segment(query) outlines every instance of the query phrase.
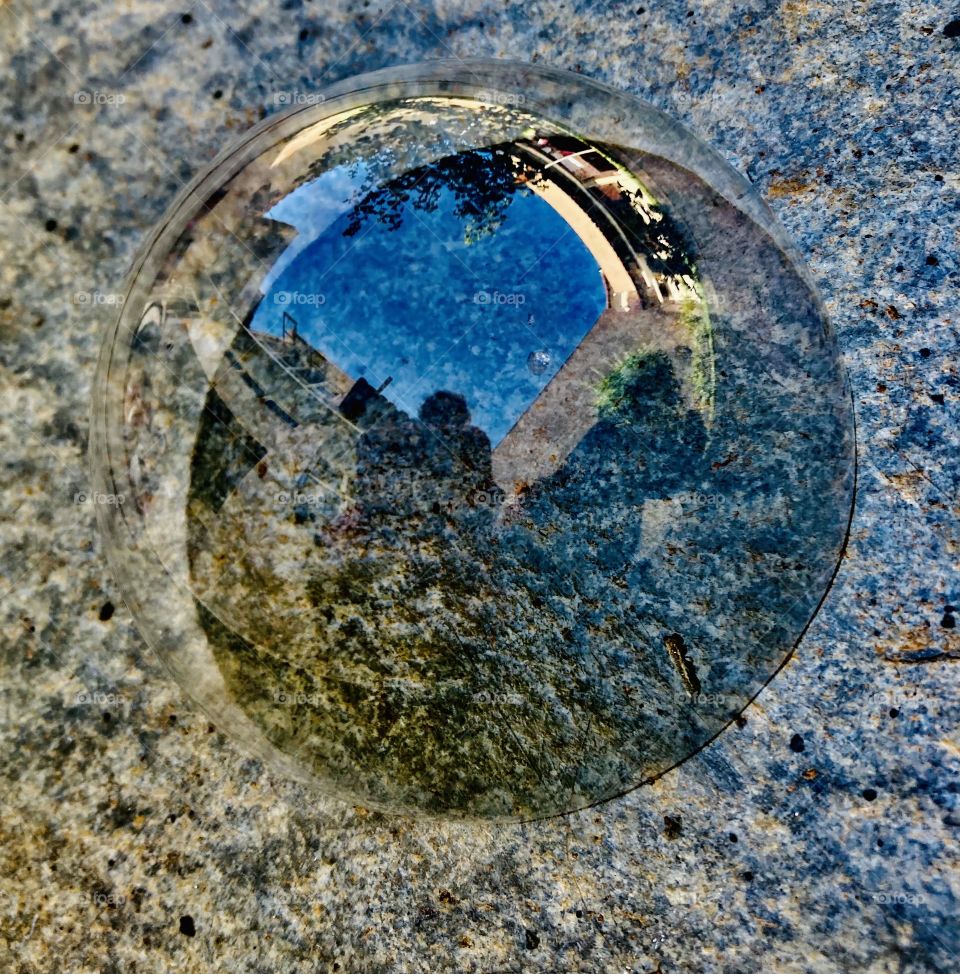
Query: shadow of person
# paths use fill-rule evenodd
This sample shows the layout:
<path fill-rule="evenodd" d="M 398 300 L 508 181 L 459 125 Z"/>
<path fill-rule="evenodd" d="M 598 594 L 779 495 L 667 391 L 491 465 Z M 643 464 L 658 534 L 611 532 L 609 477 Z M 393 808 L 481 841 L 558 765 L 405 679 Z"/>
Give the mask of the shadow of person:
<path fill-rule="evenodd" d="M 650 647 L 638 633 L 642 618 L 618 580 L 635 557 L 645 505 L 683 487 L 702 452 L 705 435 L 698 418 L 685 409 L 669 358 L 634 355 L 602 383 L 599 418 L 557 473 L 535 484 L 521 503 L 520 522 L 501 520 L 503 493 L 492 481 L 491 441 L 472 422 L 465 398 L 444 390 L 429 396 L 414 419 L 371 389 L 349 400 L 358 430 L 350 518 L 318 528 L 304 571 L 303 648 L 293 661 L 280 645 L 271 653 L 220 632 L 220 658 L 243 705 L 259 713 L 271 740 L 297 756 L 323 777 L 389 806 L 414 804 L 440 812 L 527 815 L 562 806 L 578 788 L 590 796 L 615 794 L 648 770 L 668 766 L 692 744 L 687 719 L 676 705 L 676 676 L 660 647 Z M 297 703 L 281 708 L 263 705 L 263 687 L 289 695 Z"/>
<path fill-rule="evenodd" d="M 361 422 L 365 429 L 357 444 L 355 495 L 366 530 L 397 532 L 397 536 L 418 536 L 425 540 L 443 537 L 466 509 L 475 508 L 480 497 L 492 512 L 503 495 L 492 479 L 491 443 L 485 432 L 472 424 L 465 397 L 451 392 L 438 390 L 422 403 L 416 420 L 382 398 Z"/>
<path fill-rule="evenodd" d="M 601 382 L 598 392 L 598 419 L 556 472 L 532 486 L 523 504 L 526 517 L 541 531 L 548 527 L 553 548 L 580 577 L 593 572 L 617 579 L 643 561 L 650 538 L 658 534 L 653 525 L 669 515 L 676 496 L 702 483 L 707 435 L 699 413 L 687 407 L 670 358 L 663 351 L 633 353 Z"/>

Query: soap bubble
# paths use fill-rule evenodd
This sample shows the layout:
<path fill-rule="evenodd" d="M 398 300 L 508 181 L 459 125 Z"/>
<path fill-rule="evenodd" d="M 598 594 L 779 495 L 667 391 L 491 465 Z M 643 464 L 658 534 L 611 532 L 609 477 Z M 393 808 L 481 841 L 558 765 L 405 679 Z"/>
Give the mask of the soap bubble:
<path fill-rule="evenodd" d="M 842 549 L 851 507 L 854 451 L 850 394 L 824 310 L 782 231 L 746 182 L 694 137 L 647 104 L 574 75 L 500 62 L 436 62 L 345 81 L 260 124 L 185 192 L 160 224 L 135 265 L 119 317 L 106 336 L 95 389 L 92 455 L 97 496 L 123 496 L 124 504 L 96 505 L 109 556 L 140 628 L 187 692 L 228 732 L 282 773 L 350 803 L 403 813 L 468 818 L 532 818 L 585 807 L 658 777 L 714 737 L 768 681 L 790 653 L 828 589 Z"/>

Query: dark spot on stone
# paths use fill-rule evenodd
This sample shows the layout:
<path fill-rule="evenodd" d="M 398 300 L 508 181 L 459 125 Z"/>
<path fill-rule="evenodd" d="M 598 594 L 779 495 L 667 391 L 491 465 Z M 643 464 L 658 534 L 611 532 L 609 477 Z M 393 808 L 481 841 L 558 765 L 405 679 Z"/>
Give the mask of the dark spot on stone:
<path fill-rule="evenodd" d="M 900 713 L 900 709 L 894 707 L 889 709 L 889 715 L 892 719 L 898 717 Z"/>
<path fill-rule="evenodd" d="M 930 349 L 926 347 L 919 349 L 920 356 L 924 358 L 929 358 L 932 353 Z"/>
<path fill-rule="evenodd" d="M 223 94 L 222 89 L 216 89 L 212 94 L 213 100 L 218 100 L 222 98 Z"/>
<path fill-rule="evenodd" d="M 674 840 L 680 837 L 682 833 L 682 820 L 680 816 L 676 816 L 664 815 L 664 835 L 669 840 Z"/>
<path fill-rule="evenodd" d="M 264 478 L 268 470 L 268 465 L 266 460 L 261 460 L 256 467 L 257 474 L 260 479 Z"/>
<path fill-rule="evenodd" d="M 195 936 L 196 931 L 194 921 L 192 917 L 188 915 L 180 916 L 179 923 L 179 932 L 184 935 L 190 937 Z"/>
<path fill-rule="evenodd" d="M 950 629 L 954 629 L 956 626 L 956 621 L 954 615 L 946 611 L 940 623 L 943 628 Z"/>
<path fill-rule="evenodd" d="M 945 399 L 944 394 L 938 393 L 928 393 L 930 399 L 935 403 L 939 405 L 945 405 Z"/>
<path fill-rule="evenodd" d="M 310 34 L 310 30 L 307 28 L 303 28 L 299 33 L 299 38 L 300 42 L 305 41 L 309 38 Z"/>
<path fill-rule="evenodd" d="M 898 272 L 902 272 L 904 268 L 902 264 L 899 264 L 895 266 L 895 271 Z"/>
<path fill-rule="evenodd" d="M 15 133 L 15 140 L 18 142 L 22 142 L 24 139 L 24 134 L 21 130 Z"/>
<path fill-rule="evenodd" d="M 105 622 L 110 620 L 114 614 L 115 608 L 111 601 L 106 601 L 101 607 L 99 611 L 99 617 L 100 621 Z"/>
<path fill-rule="evenodd" d="M 177 725 L 177 718 L 176 714 L 172 714 L 168 716 L 168 721 L 170 725 Z"/>
<path fill-rule="evenodd" d="M 539 947 L 540 943 L 540 937 L 536 932 L 529 930 L 525 930 L 525 945 L 527 950 L 533 950 Z"/>
<path fill-rule="evenodd" d="M 805 750 L 805 745 L 803 737 L 799 734 L 794 734 L 790 741 L 790 747 L 793 752 L 798 753 L 803 753 Z"/>
<path fill-rule="evenodd" d="M 741 875 L 742 880 L 749 882 L 754 879 L 754 873 L 750 870 L 745 870 Z"/>
<path fill-rule="evenodd" d="M 738 837 L 736 833 L 728 833 L 728 840 L 732 843 L 738 843 Z"/>
<path fill-rule="evenodd" d="M 106 723 L 110 723 L 112 719 L 112 715 L 108 712 L 104 711 L 101 716 L 103 721 Z"/>
<path fill-rule="evenodd" d="M 56 231 L 58 224 L 56 220 L 52 218 L 46 220 L 44 225 L 46 230 L 50 232 Z"/>
<path fill-rule="evenodd" d="M 943 35 L 948 38 L 955 38 L 960 37 L 960 19 L 954 19 L 946 24 L 943 30 Z"/>
<path fill-rule="evenodd" d="M 646 8 L 645 8 L 641 6 L 637 8 L 635 12 L 637 16 L 642 15 L 646 12 Z"/>
<path fill-rule="evenodd" d="M 192 15 L 188 12 L 189 13 L 184 13 L 181 17 L 181 23 L 188 25 L 192 23 L 193 19 Z"/>
<path fill-rule="evenodd" d="M 109 858 L 107 862 L 108 868 L 112 868 L 115 866 L 116 862 L 113 858 Z"/>
<path fill-rule="evenodd" d="M 213 38 L 209 38 L 201 44 L 201 49 L 208 49 L 212 46 L 213 42 Z"/>
<path fill-rule="evenodd" d="M 579 919 L 583 917 L 583 911 L 578 909 L 577 911 L 576 909 L 576 915 Z"/>
<path fill-rule="evenodd" d="M 130 824 L 136 816 L 136 808 L 132 803 L 120 802 L 110 810 L 110 818 L 113 828 L 117 829 L 122 828 Z"/>
<path fill-rule="evenodd" d="M 863 798 L 868 801 L 874 801 L 877 797 L 878 794 L 876 790 L 870 787 L 863 789 L 861 793 Z"/>
<path fill-rule="evenodd" d="M 933 178 L 934 178 L 934 181 L 938 182 L 942 182 L 944 181 L 944 177 L 940 174 L 935 174 Z"/>
<path fill-rule="evenodd" d="M 80 146 L 76 143 L 69 146 L 68 151 L 71 154 L 76 154 L 79 150 Z"/>
<path fill-rule="evenodd" d="M 167 821 L 172 824 L 176 822 L 178 817 L 175 813 L 170 813 L 167 817 Z"/>
<path fill-rule="evenodd" d="M 212 724 L 208 724 L 207 729 L 207 733 L 214 733 L 215 731 L 215 726 Z"/>
<path fill-rule="evenodd" d="M 926 259 L 926 264 L 930 266 L 935 266 L 939 265 L 939 259 L 934 255 L 928 255 Z"/>
<path fill-rule="evenodd" d="M 748 719 L 745 715 L 741 714 L 736 719 L 736 724 L 738 728 L 742 728 L 746 726 Z"/>

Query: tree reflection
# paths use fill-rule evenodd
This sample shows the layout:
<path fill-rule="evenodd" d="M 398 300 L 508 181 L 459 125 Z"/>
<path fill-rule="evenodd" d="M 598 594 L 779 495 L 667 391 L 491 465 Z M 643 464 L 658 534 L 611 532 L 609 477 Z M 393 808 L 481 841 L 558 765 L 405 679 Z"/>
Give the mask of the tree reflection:
<path fill-rule="evenodd" d="M 350 236 L 356 235 L 368 220 L 375 220 L 391 231 L 401 226 L 406 208 L 410 206 L 425 212 L 434 212 L 438 207 L 442 194 L 451 193 L 455 201 L 451 210 L 464 224 L 466 239 L 475 239 L 494 233 L 504 220 L 513 195 L 525 183 L 541 179 L 541 175 L 534 167 L 517 156 L 508 143 L 481 150 L 474 150 L 444 157 L 420 167 L 405 172 L 364 195 L 354 208 L 344 234 Z"/>

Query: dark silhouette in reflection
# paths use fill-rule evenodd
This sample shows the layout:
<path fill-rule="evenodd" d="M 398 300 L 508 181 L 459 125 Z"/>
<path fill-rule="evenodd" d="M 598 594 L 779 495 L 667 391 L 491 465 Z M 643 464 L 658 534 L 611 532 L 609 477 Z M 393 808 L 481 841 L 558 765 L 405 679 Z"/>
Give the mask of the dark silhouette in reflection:
<path fill-rule="evenodd" d="M 378 767 L 391 795 L 427 791 L 433 808 L 453 810 L 475 807 L 508 782 L 510 811 L 533 810 L 592 777 L 608 778 L 610 791 L 624 785 L 636 768 L 677 758 L 689 744 L 675 707 L 658 712 L 657 703 L 684 689 L 661 642 L 670 629 L 638 614 L 623 586 L 627 571 L 642 572 L 641 529 L 645 499 L 667 497 L 691 476 L 706 442 L 703 426 L 684 406 L 671 363 L 664 354 L 634 355 L 602 385 L 600 418 L 560 470 L 530 488 L 506 520 L 502 515 L 504 494 L 492 481 L 489 439 L 472 424 L 464 397 L 443 390 L 426 399 L 416 421 L 379 397 L 368 397 L 357 452 L 354 511 L 318 532 L 318 552 L 308 586 L 311 599 L 329 623 L 317 631 L 316 667 L 333 658 L 351 661 L 372 677 L 366 693 L 341 692 L 334 707 L 364 732 L 352 749 L 318 711 L 304 708 L 298 736 L 310 738 L 317 763 L 326 767 L 345 746 L 354 768 Z M 495 703 L 477 708 L 476 699 L 487 694 Z"/>

